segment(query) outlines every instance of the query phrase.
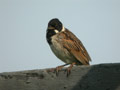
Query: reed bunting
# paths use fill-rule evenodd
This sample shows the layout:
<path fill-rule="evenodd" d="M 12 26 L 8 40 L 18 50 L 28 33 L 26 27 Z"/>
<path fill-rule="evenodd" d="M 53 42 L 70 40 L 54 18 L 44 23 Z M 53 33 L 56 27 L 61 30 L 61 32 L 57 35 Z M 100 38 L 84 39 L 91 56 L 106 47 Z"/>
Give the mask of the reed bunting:
<path fill-rule="evenodd" d="M 56 56 L 65 63 L 66 63 L 66 64 L 59 66 L 56 68 L 56 73 L 58 73 L 58 72 L 62 67 L 67 65 L 70 64 L 70 65 L 67 69 L 67 76 L 69 75 L 71 70 L 74 64 L 75 65 L 89 65 L 89 61 L 91 61 L 91 59 L 88 53 L 82 43 L 73 33 L 63 26 L 63 25 L 59 19 L 55 18 L 51 20 L 50 20 L 48 24 L 46 36 L 47 41 L 51 49 Z"/>

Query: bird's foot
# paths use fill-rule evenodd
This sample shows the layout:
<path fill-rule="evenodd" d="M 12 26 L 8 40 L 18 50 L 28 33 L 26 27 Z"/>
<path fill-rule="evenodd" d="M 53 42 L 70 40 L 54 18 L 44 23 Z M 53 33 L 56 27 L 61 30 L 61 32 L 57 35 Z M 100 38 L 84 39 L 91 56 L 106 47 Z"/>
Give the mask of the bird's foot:
<path fill-rule="evenodd" d="M 66 69 L 67 73 L 67 78 L 71 73 L 71 71 L 72 67 L 77 63 L 73 63 Z"/>
<path fill-rule="evenodd" d="M 60 66 L 56 67 L 55 73 L 56 71 L 56 76 L 58 76 L 59 72 L 63 67 L 64 66 Z"/>
<path fill-rule="evenodd" d="M 58 76 L 59 72 L 64 66 L 68 65 L 69 64 L 66 64 L 56 67 L 55 72 L 56 72 L 56 76 Z"/>

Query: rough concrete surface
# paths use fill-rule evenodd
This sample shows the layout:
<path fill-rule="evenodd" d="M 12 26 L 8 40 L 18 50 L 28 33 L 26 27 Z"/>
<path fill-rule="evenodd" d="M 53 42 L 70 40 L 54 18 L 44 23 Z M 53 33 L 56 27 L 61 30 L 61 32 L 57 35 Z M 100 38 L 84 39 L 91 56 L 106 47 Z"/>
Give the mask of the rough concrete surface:
<path fill-rule="evenodd" d="M 120 90 L 120 63 L 115 63 L 117 64 L 103 64 L 88 66 L 77 66 L 73 67 L 73 68 L 69 77 L 66 77 L 66 71 L 65 73 L 66 68 L 65 68 L 60 71 L 58 76 L 56 76 L 55 72 L 50 71 L 49 69 L 39 70 L 32 70 L 16 72 L 12 72 L 0 73 L 0 90 Z"/>

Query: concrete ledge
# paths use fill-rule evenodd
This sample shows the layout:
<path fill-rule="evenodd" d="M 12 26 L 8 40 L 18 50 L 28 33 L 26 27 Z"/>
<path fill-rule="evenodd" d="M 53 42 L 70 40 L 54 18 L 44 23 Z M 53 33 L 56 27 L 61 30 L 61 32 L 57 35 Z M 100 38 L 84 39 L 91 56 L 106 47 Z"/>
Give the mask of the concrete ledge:
<path fill-rule="evenodd" d="M 65 69 L 64 69 L 59 72 L 59 76 L 55 76 L 57 75 L 53 72 L 50 72 L 49 69 L 39 70 L 33 70 L 17 72 L 14 72 L 0 73 L 0 90 L 120 90 L 120 63 L 115 63 L 117 64 L 103 64 L 88 66 L 75 66 L 72 70 L 72 72 L 70 76 L 68 77 L 66 77 L 66 74 Z"/>

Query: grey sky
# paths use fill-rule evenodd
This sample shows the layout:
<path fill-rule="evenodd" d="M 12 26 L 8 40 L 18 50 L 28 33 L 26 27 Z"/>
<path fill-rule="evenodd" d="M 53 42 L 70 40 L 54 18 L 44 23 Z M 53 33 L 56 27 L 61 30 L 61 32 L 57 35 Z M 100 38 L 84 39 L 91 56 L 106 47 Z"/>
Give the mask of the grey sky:
<path fill-rule="evenodd" d="M 56 57 L 52 52 L 49 47 L 46 41 L 46 31 L 47 25 L 49 20 L 53 18 L 59 18 L 62 22 L 66 28 L 70 29 L 83 43 L 90 55 L 92 59 L 92 60 L 91 64 L 110 63 L 115 63 L 120 62 L 120 7 L 120 0 L 0 0 L 0 72 L 15 71 L 23 70 L 36 69 L 48 68 L 55 67 L 59 65 L 63 64 L 63 62 L 56 58 Z"/>

